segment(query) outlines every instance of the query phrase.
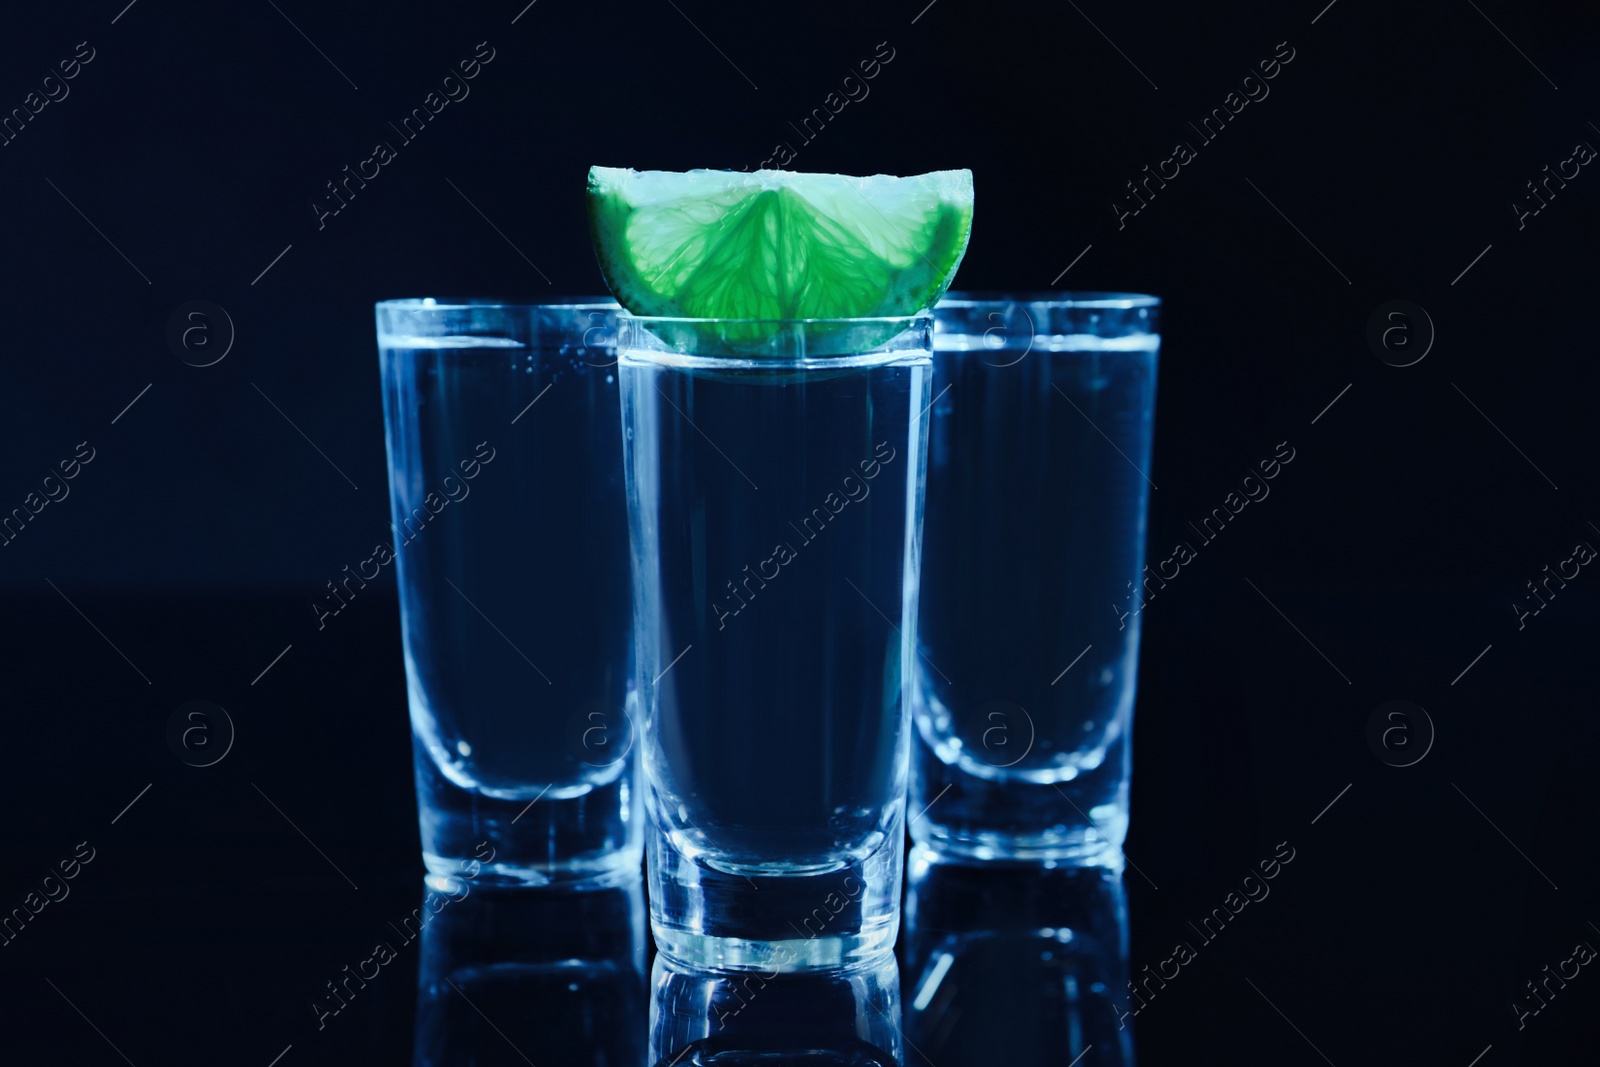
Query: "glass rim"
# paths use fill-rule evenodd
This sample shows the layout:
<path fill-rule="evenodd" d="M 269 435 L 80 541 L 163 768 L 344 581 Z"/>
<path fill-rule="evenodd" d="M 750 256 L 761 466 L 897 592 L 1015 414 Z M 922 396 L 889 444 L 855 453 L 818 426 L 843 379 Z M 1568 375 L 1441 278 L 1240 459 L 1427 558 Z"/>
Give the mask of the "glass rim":
<path fill-rule="evenodd" d="M 700 318 L 676 316 L 636 316 L 623 311 L 616 318 L 618 356 L 683 367 L 751 367 L 803 369 L 872 365 L 931 355 L 937 320 L 931 312 L 923 311 L 907 316 L 769 319 L 751 318 Z"/>
<path fill-rule="evenodd" d="M 594 310 L 621 311 L 620 305 L 613 298 L 601 296 L 560 297 L 547 301 L 506 300 L 497 298 L 446 298 L 424 297 L 383 299 L 375 302 L 374 308 L 401 311 L 464 311 L 541 309 L 564 310 Z"/>
<path fill-rule="evenodd" d="M 923 310 L 907 315 L 889 316 L 780 318 L 705 318 L 681 316 L 640 316 L 624 310 L 619 315 L 619 321 L 629 321 L 647 326 L 653 324 L 693 326 L 718 325 L 758 325 L 789 326 L 804 325 L 835 326 L 904 324 L 908 327 L 933 318 L 932 310 Z"/>
<path fill-rule="evenodd" d="M 971 291 L 958 291 L 952 290 L 936 305 L 935 310 L 969 308 L 988 305 L 1009 304 L 1047 305 L 1065 308 L 1116 309 L 1128 310 L 1161 307 L 1162 298 L 1149 294 L 1114 291 L 1043 290 L 1014 292 L 977 290 Z"/>

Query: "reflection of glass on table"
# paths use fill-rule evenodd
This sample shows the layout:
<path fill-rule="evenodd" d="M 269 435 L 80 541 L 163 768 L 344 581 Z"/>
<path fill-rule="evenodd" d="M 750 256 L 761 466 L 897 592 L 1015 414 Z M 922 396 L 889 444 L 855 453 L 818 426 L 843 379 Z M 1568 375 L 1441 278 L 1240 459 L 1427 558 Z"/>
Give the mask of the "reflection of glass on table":
<path fill-rule="evenodd" d="M 1105 868 L 986 864 L 964 865 L 935 861 L 931 852 L 918 848 L 909 856 L 904 970 L 905 1038 L 928 1060 L 942 1067 L 988 1067 L 1002 1048 L 1005 1063 L 1019 1067 L 1053 1067 L 1071 1062 L 1080 1067 L 1133 1067 L 1131 1000 L 1128 987 L 1126 898 L 1120 875 Z"/>
<path fill-rule="evenodd" d="M 857 1067 L 902 1067 L 900 978 L 893 956 L 881 955 L 873 962 L 836 969 L 794 972 L 729 971 L 697 972 L 679 967 L 666 957 L 658 955 L 652 976 L 653 993 L 650 1010 L 650 1064 L 660 1067 L 711 1067 L 722 1064 L 809 1064 Z"/>
<path fill-rule="evenodd" d="M 473 888 L 464 878 L 465 897 L 458 888 L 423 929 L 413 1064 L 417 1067 L 445 1067 L 532 1062 L 541 1065 L 576 1063 L 633 1067 L 644 1062 L 646 1037 L 646 936 L 642 880 L 621 887 L 576 891 Z"/>

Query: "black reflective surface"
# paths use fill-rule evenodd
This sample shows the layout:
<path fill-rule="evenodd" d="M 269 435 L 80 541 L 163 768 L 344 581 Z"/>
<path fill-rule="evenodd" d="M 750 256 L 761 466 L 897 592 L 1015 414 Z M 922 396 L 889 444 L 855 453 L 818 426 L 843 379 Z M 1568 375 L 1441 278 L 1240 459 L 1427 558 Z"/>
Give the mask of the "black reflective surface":
<path fill-rule="evenodd" d="M 1585 903 L 1593 859 L 1586 847 L 1561 848 L 1561 818 L 1500 817 L 1524 804 L 1582 803 L 1590 778 L 1556 775 L 1529 801 L 1458 769 L 1484 759 L 1443 714 L 1436 751 L 1409 769 L 1386 765 L 1365 748 L 1365 715 L 1352 715 L 1348 740 L 1283 767 L 1236 743 L 1234 713 L 1173 690 L 1159 656 L 1143 677 L 1128 867 L 1120 881 L 1092 872 L 910 867 L 897 977 L 687 976 L 656 966 L 636 886 L 565 898 L 424 888 L 419 861 L 395 601 L 384 591 L 346 612 L 348 627 L 295 647 L 253 687 L 250 682 L 302 621 L 296 599 L 244 594 L 183 599 L 87 595 L 77 602 L 108 634 L 132 635 L 151 685 L 101 669 L 112 654 L 73 612 L 47 598 L 15 597 L 11 655 L 49 683 L 7 718 L 3 940 L 0 944 L 0 1063 L 269 1064 L 425 1063 L 650 1064 L 652 1060 L 726 1065 L 806 1052 L 812 1063 L 880 1063 L 898 1051 L 907 1067 L 1007 1063 L 1145 1065 L 1321 1062 L 1314 1047 L 1335 1063 L 1469 1062 L 1489 1044 L 1496 1063 L 1549 1063 L 1598 1036 L 1578 943 L 1600 944 Z M 221 760 L 196 767 L 168 745 L 168 719 L 195 698 L 225 710 L 235 735 Z M 1487 671 L 1479 684 L 1514 706 L 1510 680 Z M 1550 655 L 1578 657 L 1579 647 L 1552 629 Z"/>

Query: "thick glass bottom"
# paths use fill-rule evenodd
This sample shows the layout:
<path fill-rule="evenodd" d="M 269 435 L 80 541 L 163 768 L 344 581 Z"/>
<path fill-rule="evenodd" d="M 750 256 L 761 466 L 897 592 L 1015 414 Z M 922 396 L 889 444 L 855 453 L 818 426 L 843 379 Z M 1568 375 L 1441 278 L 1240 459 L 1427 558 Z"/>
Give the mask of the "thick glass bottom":
<path fill-rule="evenodd" d="M 903 837 L 896 820 L 895 831 L 878 851 L 861 861 L 848 860 L 823 873 L 739 874 L 717 869 L 676 850 L 665 834 L 651 832 L 649 848 L 649 887 L 652 927 L 658 950 L 677 964 L 693 969 L 788 972 L 838 968 L 873 960 L 891 951 L 898 933 Z"/>
<path fill-rule="evenodd" d="M 429 883 L 442 890 L 464 878 L 479 886 L 582 888 L 616 886 L 637 875 L 642 861 L 642 810 L 632 774 L 626 773 L 579 796 L 562 799 L 504 800 L 462 788 L 442 776 L 419 745 L 415 763 L 422 851 Z"/>
<path fill-rule="evenodd" d="M 1128 829 L 1129 744 L 1126 732 L 1112 741 L 1099 765 L 1065 781 L 1040 783 L 1013 776 L 979 777 L 943 760 L 919 733 L 914 744 L 915 775 L 910 810 L 922 813 L 911 823 L 911 835 L 918 845 L 937 853 L 968 860 L 1050 863 L 1122 869 L 1125 859 L 1122 848 Z"/>

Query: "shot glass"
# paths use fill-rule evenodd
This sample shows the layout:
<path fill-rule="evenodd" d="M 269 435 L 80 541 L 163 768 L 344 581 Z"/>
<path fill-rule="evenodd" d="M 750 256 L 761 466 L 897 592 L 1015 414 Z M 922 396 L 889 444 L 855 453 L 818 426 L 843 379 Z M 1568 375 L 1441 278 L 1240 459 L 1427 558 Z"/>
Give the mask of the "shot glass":
<path fill-rule="evenodd" d="M 1144 550 L 1158 348 L 1157 298 L 1130 294 L 1060 293 L 1015 297 L 957 296 L 936 308 L 935 367 L 938 395 L 932 413 L 915 710 L 917 729 L 912 835 L 938 855 L 986 860 L 1023 860 L 1120 867 L 1127 828 L 1131 729 L 1145 580 Z"/>
<path fill-rule="evenodd" d="M 635 595 L 641 739 L 650 826 L 647 848 L 653 930 L 661 952 L 690 967 L 789 970 L 837 966 L 887 950 L 896 937 L 909 746 L 909 711 L 931 362 L 932 318 L 741 322 L 624 317 L 618 341 Z"/>
<path fill-rule="evenodd" d="M 392 528 L 376 559 L 397 571 L 423 856 L 428 874 L 446 883 L 472 863 L 478 884 L 573 885 L 624 878 L 640 868 L 642 812 L 632 748 L 631 600 L 614 327 L 617 305 L 603 299 L 548 306 L 425 300 L 383 301 L 376 309 L 390 477 Z"/>

